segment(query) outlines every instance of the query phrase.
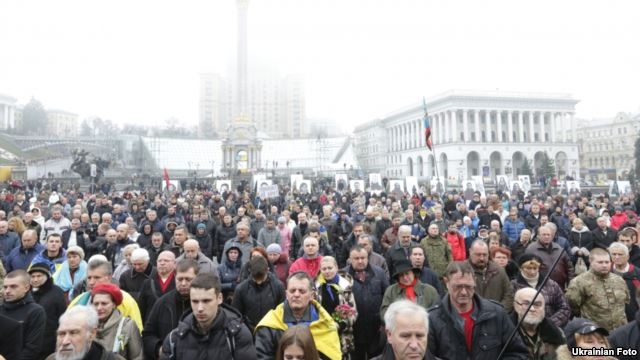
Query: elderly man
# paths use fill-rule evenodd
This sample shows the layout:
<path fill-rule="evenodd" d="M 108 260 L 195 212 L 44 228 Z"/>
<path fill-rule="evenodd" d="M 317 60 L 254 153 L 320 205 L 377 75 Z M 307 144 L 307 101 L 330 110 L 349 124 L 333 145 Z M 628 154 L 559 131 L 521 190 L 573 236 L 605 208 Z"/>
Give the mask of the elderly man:
<path fill-rule="evenodd" d="M 399 300 L 390 305 L 384 317 L 387 345 L 381 355 L 374 358 L 371 360 L 410 360 L 427 359 L 427 348 L 429 325 L 429 319 L 427 311 L 422 307 L 408 300 Z"/>
<path fill-rule="evenodd" d="M 184 252 L 181 256 L 177 258 L 177 262 L 185 258 L 194 260 L 198 263 L 199 269 L 199 273 L 212 273 L 216 275 L 218 274 L 217 265 L 211 260 L 204 255 L 200 250 L 199 242 L 194 239 L 190 239 L 185 241 L 183 246 Z"/>
<path fill-rule="evenodd" d="M 175 289 L 175 276 L 174 272 L 176 267 L 176 262 L 175 255 L 170 251 L 164 251 L 158 255 L 156 262 L 156 275 L 144 281 L 140 290 L 140 296 L 138 302 L 143 321 L 146 322 L 148 314 L 151 310 L 157 299 L 168 292 Z"/>
<path fill-rule="evenodd" d="M 640 289 L 640 269 L 632 264 L 629 263 L 629 250 L 627 246 L 619 242 L 612 242 L 608 250 L 613 262 L 613 272 L 623 278 L 627 285 L 630 295 L 630 302 L 625 307 L 626 316 L 628 321 L 633 321 L 639 308 L 636 296 L 637 290 Z"/>
<path fill-rule="evenodd" d="M 476 283 L 474 277 L 474 270 L 468 262 L 453 262 L 446 267 L 445 280 L 448 294 L 443 297 L 441 304 L 434 306 L 429 313 L 430 317 L 428 346 L 430 354 L 436 357 L 451 360 L 465 359 L 484 360 L 495 360 L 503 347 L 507 346 L 501 359 L 528 359 L 528 350 L 518 335 L 507 344 L 508 336 L 514 331 L 515 327 L 502 306 L 475 294 Z"/>
<path fill-rule="evenodd" d="M 594 248 L 590 253 L 589 259 L 590 263 L 590 270 L 579 275 L 570 282 L 566 292 L 566 296 L 574 314 L 592 321 L 610 331 L 627 323 L 625 312 L 625 306 L 630 300 L 630 294 L 625 282 L 619 275 L 611 273 L 611 260 L 608 252 L 600 248 Z"/>
<path fill-rule="evenodd" d="M 258 324 L 255 331 L 255 343 L 258 359 L 273 359 L 278 347 L 278 342 L 289 326 L 303 324 L 309 327 L 320 356 L 324 359 L 338 360 L 342 358 L 340 342 L 336 325 L 331 316 L 317 301 L 313 300 L 313 281 L 306 272 L 297 272 L 289 276 L 287 282 L 286 301 L 267 313 Z"/>
<path fill-rule="evenodd" d="M 69 307 L 72 307 L 78 305 L 88 305 L 91 301 L 91 292 L 96 283 L 110 283 L 113 281 L 112 276 L 113 271 L 112 268 L 111 263 L 102 256 L 102 259 L 90 259 L 88 265 L 86 287 L 86 291 L 80 294 L 70 302 Z M 139 329 L 143 329 L 143 324 L 141 318 L 140 311 L 135 299 L 127 292 L 123 290 L 122 293 L 123 297 L 123 301 L 117 308 L 123 316 L 129 317 L 136 322 Z"/>
<path fill-rule="evenodd" d="M 8 255 L 14 248 L 18 248 L 20 245 L 20 239 L 16 233 L 8 231 L 8 222 L 4 220 L 0 220 L 0 259 L 1 259 Z"/>
<path fill-rule="evenodd" d="M 111 353 L 111 349 L 106 349 L 95 340 L 96 339 L 98 324 L 98 316 L 96 311 L 93 307 L 87 306 L 69 308 L 60 318 L 57 332 L 56 347 L 56 352 L 47 357 L 46 360 L 65 360 L 69 359 L 86 360 L 105 360 L 109 359 L 118 360 L 125 360 L 120 355 Z"/>
<path fill-rule="evenodd" d="M 474 270 L 474 276 L 476 284 L 476 293 L 486 299 L 493 300 L 502 304 L 507 312 L 511 312 L 513 304 L 513 291 L 508 277 L 504 269 L 489 259 L 489 251 L 488 246 L 484 241 L 477 240 L 472 243 L 469 252 L 469 259 L 467 260 Z"/>
<path fill-rule="evenodd" d="M 21 360 L 35 360 L 40 358 L 40 352 L 42 348 L 46 323 L 46 315 L 44 310 L 40 305 L 36 304 L 30 292 L 30 275 L 24 270 L 16 270 L 6 275 L 3 287 L 4 303 L 0 305 L 0 314 L 22 323 L 23 342 L 13 346 L 21 348 Z"/>
<path fill-rule="evenodd" d="M 227 251 L 230 247 L 234 246 L 239 248 L 242 252 L 242 256 L 241 260 L 243 264 L 249 261 L 252 247 L 264 247 L 263 245 L 250 236 L 250 229 L 249 225 L 244 222 L 241 222 L 236 225 L 236 236 L 230 239 L 225 242 L 222 254 L 222 258 L 221 263 L 225 263 L 227 259 L 226 257 Z"/>
<path fill-rule="evenodd" d="M 381 255 L 373 251 L 373 242 L 370 235 L 365 233 L 358 236 L 357 240 L 357 244 L 367 250 L 367 252 L 369 255 L 369 260 L 368 258 L 370 264 L 375 265 L 383 269 L 387 277 L 389 277 L 389 271 L 387 263 L 385 258 Z"/>
<path fill-rule="evenodd" d="M 529 351 L 529 359 L 534 360 L 538 360 L 555 358 L 555 351 L 557 347 L 565 343 L 564 335 L 561 329 L 555 325 L 546 317 L 545 310 L 545 297 L 541 294 L 535 297 L 537 291 L 533 288 L 522 288 L 516 292 L 514 298 L 515 322 L 521 321 L 518 332 Z"/>
<path fill-rule="evenodd" d="M 140 291 L 144 282 L 148 279 L 155 277 L 155 270 L 154 266 L 150 262 L 149 252 L 145 249 L 137 248 L 131 254 L 131 268 L 127 270 L 120 276 L 119 281 L 120 288 L 130 293 L 138 303 L 140 296 Z"/>
<path fill-rule="evenodd" d="M 397 262 L 408 260 L 410 256 L 410 249 L 413 244 L 418 244 L 412 241 L 412 231 L 411 226 L 407 225 L 400 225 L 398 229 L 397 236 L 398 240 L 392 245 L 388 249 L 386 253 L 386 262 L 389 268 L 389 272 L 394 275 Z"/>
<path fill-rule="evenodd" d="M 13 249 L 4 260 L 6 272 L 10 272 L 19 269 L 26 270 L 36 256 L 40 253 L 45 250 L 43 246 L 39 244 L 37 234 L 35 230 L 25 230 L 22 236 L 21 246 Z"/>
<path fill-rule="evenodd" d="M 538 227 L 538 233 L 537 240 L 528 246 L 525 253 L 537 255 L 543 262 L 542 271 L 546 272 L 550 269 L 558 257 L 562 257 L 549 277 L 557 282 L 563 290 L 574 276 L 574 270 L 573 265 L 568 255 L 564 253 L 562 247 L 553 241 L 555 234 L 555 225 L 549 224 Z"/>

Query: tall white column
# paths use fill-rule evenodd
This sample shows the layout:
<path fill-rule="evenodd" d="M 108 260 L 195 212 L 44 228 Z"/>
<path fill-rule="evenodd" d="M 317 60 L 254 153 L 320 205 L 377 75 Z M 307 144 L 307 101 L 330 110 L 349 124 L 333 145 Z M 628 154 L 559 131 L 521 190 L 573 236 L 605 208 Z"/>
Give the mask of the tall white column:
<path fill-rule="evenodd" d="M 545 127 L 544 123 L 545 119 L 545 113 L 541 111 L 539 113 L 539 133 L 540 131 L 539 140 L 542 142 L 546 141 L 545 140 L 544 134 L 545 132 Z"/>
<path fill-rule="evenodd" d="M 535 112 L 531 111 L 529 113 L 529 127 L 528 142 L 534 142 L 534 124 Z"/>
<path fill-rule="evenodd" d="M 501 110 L 497 110 L 499 111 L 496 111 L 496 121 L 497 125 L 496 136 L 497 142 L 501 142 L 505 141 L 502 137 L 502 114 Z"/>
<path fill-rule="evenodd" d="M 452 110 L 450 114 L 451 116 L 452 140 L 451 138 L 452 142 L 455 142 L 459 141 L 459 136 L 457 128 L 457 110 Z"/>
<path fill-rule="evenodd" d="M 421 140 L 420 142 L 421 137 L 420 135 L 421 133 L 420 128 L 421 124 L 421 120 L 417 120 L 415 121 L 414 122 L 414 147 L 418 148 L 420 146 Z"/>
<path fill-rule="evenodd" d="M 556 142 L 556 135 L 558 122 L 558 114 L 553 112 L 550 115 L 551 140 L 552 144 Z"/>
<path fill-rule="evenodd" d="M 485 125 L 486 139 L 485 137 L 486 142 L 490 142 L 492 141 L 491 132 L 491 115 L 490 110 L 485 110 Z"/>
<path fill-rule="evenodd" d="M 463 138 L 465 142 L 466 142 L 470 141 L 469 130 L 469 126 L 468 111 L 469 110 L 465 109 L 463 111 Z"/>
<path fill-rule="evenodd" d="M 576 131 L 575 122 L 574 113 L 570 113 L 570 124 L 571 138 L 572 142 L 576 142 Z"/>
<path fill-rule="evenodd" d="M 561 113 L 561 119 L 560 121 L 562 138 L 562 142 L 566 142 L 567 140 L 567 128 L 565 125 L 565 123 L 567 119 L 567 113 Z"/>
<path fill-rule="evenodd" d="M 444 143 L 445 135 L 445 131 L 444 120 L 441 112 L 437 114 L 438 120 L 438 137 L 439 141 L 438 142 L 439 144 L 443 144 Z"/>
<path fill-rule="evenodd" d="M 524 141 L 524 128 L 523 115 L 523 111 L 519 111 L 518 114 L 518 138 L 520 143 L 523 143 Z"/>
<path fill-rule="evenodd" d="M 396 132 L 395 127 L 392 127 L 391 130 L 391 150 L 395 152 L 397 150 L 396 147 L 397 142 L 396 141 Z"/>
<path fill-rule="evenodd" d="M 513 122 L 512 116 L 513 112 L 510 110 L 508 111 L 507 112 L 507 137 L 506 141 L 510 143 L 514 142 L 513 135 L 513 127 L 512 120 Z"/>
<path fill-rule="evenodd" d="M 478 110 L 474 110 L 474 124 L 476 137 L 475 141 L 478 142 L 482 141 L 481 140 L 480 123 L 479 111 Z"/>

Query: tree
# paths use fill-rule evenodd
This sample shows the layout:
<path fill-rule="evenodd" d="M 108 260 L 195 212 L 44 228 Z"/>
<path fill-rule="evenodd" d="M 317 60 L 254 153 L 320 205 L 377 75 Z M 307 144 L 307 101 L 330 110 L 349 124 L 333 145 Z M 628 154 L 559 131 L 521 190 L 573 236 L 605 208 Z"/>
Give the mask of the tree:
<path fill-rule="evenodd" d="M 545 178 L 549 179 L 555 177 L 556 173 L 555 172 L 555 161 L 548 156 L 547 152 L 545 152 L 542 159 L 541 170 Z"/>
<path fill-rule="evenodd" d="M 46 132 L 47 125 L 48 121 L 48 117 L 45 109 L 41 102 L 35 99 L 36 98 L 31 98 L 30 102 L 25 105 L 23 111 L 23 123 L 22 134 L 41 134 Z"/>
<path fill-rule="evenodd" d="M 531 178 L 533 178 L 533 171 L 531 167 L 531 161 L 525 156 L 523 160 L 523 162 L 519 170 L 519 174 L 522 175 L 527 175 Z"/>

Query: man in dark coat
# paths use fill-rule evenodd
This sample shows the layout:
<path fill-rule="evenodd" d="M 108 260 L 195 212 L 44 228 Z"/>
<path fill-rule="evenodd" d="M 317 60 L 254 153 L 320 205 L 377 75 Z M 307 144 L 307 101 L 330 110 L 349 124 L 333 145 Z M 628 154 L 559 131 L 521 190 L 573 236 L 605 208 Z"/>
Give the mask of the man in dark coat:
<path fill-rule="evenodd" d="M 211 273 L 204 272 L 200 274 L 192 281 L 190 289 L 190 297 L 192 313 L 185 316 L 176 329 L 171 332 L 163 342 L 160 359 L 190 360 L 202 358 L 241 359 L 257 359 L 256 350 L 253 344 L 253 338 L 249 329 L 242 322 L 242 315 L 236 310 L 222 303 L 221 285 L 218 277 Z"/>
<path fill-rule="evenodd" d="M 175 289 L 175 273 L 176 263 L 175 254 L 170 251 L 163 251 L 158 257 L 156 264 L 156 272 L 148 279 L 143 282 L 140 292 L 138 303 L 143 322 L 146 322 L 149 314 L 155 303 L 161 296 Z"/>
<path fill-rule="evenodd" d="M 474 270 L 468 262 L 453 262 L 448 265 L 445 273 L 446 285 L 448 292 L 442 299 L 441 304 L 432 307 L 429 312 L 429 332 L 428 347 L 431 354 L 436 357 L 451 360 L 465 359 L 484 360 L 495 360 L 503 347 L 507 345 L 502 357 L 503 360 L 522 359 L 528 359 L 528 352 L 520 337 L 516 336 L 507 344 L 509 336 L 516 328 L 500 304 L 489 300 L 483 299 L 474 293 L 476 285 L 474 275 Z"/>
<path fill-rule="evenodd" d="M 196 261 L 189 259 L 185 259 L 177 264 L 175 279 L 176 289 L 168 292 L 156 301 L 147 318 L 142 334 L 144 355 L 146 359 L 156 359 L 159 357 L 162 344 L 165 338 L 173 329 L 177 327 L 185 312 L 191 312 L 189 296 L 190 285 L 198 273 L 199 268 Z"/>
<path fill-rule="evenodd" d="M 351 275 L 354 280 L 352 291 L 354 296 L 357 310 L 359 314 L 377 314 L 382 304 L 384 294 L 386 289 L 389 285 L 389 281 L 383 270 L 379 267 L 368 264 L 368 253 L 366 249 L 358 245 L 351 249 L 350 254 L 350 265 L 346 266 L 346 271 Z M 351 359 L 366 359 L 377 355 L 382 351 L 381 330 L 382 323 L 379 316 L 359 316 L 353 326 L 354 334 L 355 351 L 351 355 Z"/>
<path fill-rule="evenodd" d="M 33 360 L 40 359 L 39 353 L 42 347 L 46 322 L 46 315 L 44 310 L 40 305 L 36 304 L 30 292 L 30 281 L 29 274 L 24 270 L 16 270 L 6 275 L 4 282 L 4 302 L 0 307 L 0 313 L 22 323 L 23 331 L 23 343 L 13 345 L 21 350 L 19 360 Z"/>
<path fill-rule="evenodd" d="M 31 266 L 28 271 L 30 277 L 31 293 L 36 303 L 40 305 L 44 310 L 46 314 L 46 323 L 43 335 L 43 342 L 40 353 L 40 358 L 44 358 L 55 351 L 56 337 L 56 330 L 58 326 L 59 317 L 65 312 L 67 306 L 64 293 L 60 288 L 54 285 L 53 280 L 48 265 L 43 263 L 36 263 Z"/>
<path fill-rule="evenodd" d="M 22 324 L 18 321 L 11 318 L 5 315 L 0 314 L 0 331 L 0 356 L 2 356 L 6 359 L 18 359 L 21 351 L 20 347 L 16 346 L 16 344 L 22 344 Z"/>
<path fill-rule="evenodd" d="M 130 293 L 139 304 L 140 291 L 145 280 L 153 278 L 156 274 L 156 271 L 154 267 L 150 262 L 150 258 L 147 250 L 138 248 L 133 251 L 131 255 L 131 268 L 127 270 L 120 276 L 119 283 L 121 289 Z"/>

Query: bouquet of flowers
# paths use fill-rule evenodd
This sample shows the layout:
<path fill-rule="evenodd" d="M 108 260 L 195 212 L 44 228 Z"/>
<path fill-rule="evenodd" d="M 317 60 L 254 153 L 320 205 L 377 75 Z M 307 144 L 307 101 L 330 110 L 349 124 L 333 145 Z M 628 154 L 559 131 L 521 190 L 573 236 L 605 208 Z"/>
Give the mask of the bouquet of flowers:
<path fill-rule="evenodd" d="M 337 306 L 331 316 L 338 325 L 340 339 L 341 343 L 342 353 L 347 355 L 354 350 L 353 325 L 357 317 L 357 313 L 356 308 L 347 303 L 342 303 Z"/>

